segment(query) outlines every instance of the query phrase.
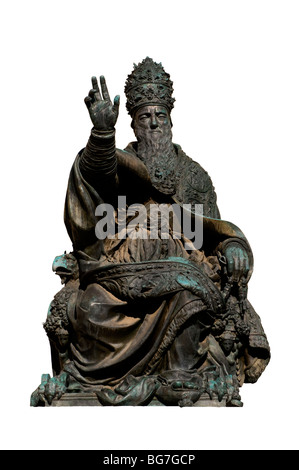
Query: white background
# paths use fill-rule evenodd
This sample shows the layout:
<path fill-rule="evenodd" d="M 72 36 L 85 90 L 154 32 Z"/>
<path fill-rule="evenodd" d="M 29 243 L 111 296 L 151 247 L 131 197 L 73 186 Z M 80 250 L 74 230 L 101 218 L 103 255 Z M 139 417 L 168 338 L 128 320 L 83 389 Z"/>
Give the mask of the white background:
<path fill-rule="evenodd" d="M 1 339 L 1 449 L 132 449 L 298 449 L 298 257 L 297 162 L 298 158 L 299 90 L 298 46 L 299 42 L 299 9 L 297 1 L 206 1 L 194 0 L 109 1 L 13 1 L 2 3 L 0 19 L 1 51 Z M 60 281 L 51 272 L 52 258 L 72 248 L 63 223 L 63 206 L 69 171 L 76 154 L 87 142 L 91 125 L 83 100 L 91 87 L 90 76 L 105 74 L 112 99 L 117 94 L 121 94 L 121 110 L 117 127 L 117 147 L 124 148 L 133 137 L 123 91 L 126 78 L 134 66 L 148 55 L 162 64 L 174 82 L 175 107 L 172 113 L 174 140 L 209 172 L 215 185 L 222 218 L 234 222 L 243 230 L 251 244 L 255 257 L 255 268 L 249 287 L 249 298 L 260 316 L 271 346 L 272 360 L 257 384 L 243 386 L 241 393 L 244 404 L 243 409 L 109 408 L 29 408 L 30 393 L 39 385 L 41 373 L 51 373 L 50 349 L 42 326 L 50 300 L 60 288 Z"/>

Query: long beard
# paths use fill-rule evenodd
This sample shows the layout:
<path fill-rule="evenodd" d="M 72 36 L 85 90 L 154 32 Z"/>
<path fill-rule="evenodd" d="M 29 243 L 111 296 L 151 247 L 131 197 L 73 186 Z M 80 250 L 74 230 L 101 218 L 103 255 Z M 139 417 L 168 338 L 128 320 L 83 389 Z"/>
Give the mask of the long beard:
<path fill-rule="evenodd" d="M 135 129 L 135 134 L 138 141 L 138 156 L 147 167 L 153 186 L 160 191 L 166 194 L 174 194 L 175 190 L 176 177 L 175 170 L 178 158 L 172 141 L 172 132 L 170 126 L 163 129 L 160 135 L 156 133 L 153 135 L 149 130 L 145 130 L 137 126 Z"/>

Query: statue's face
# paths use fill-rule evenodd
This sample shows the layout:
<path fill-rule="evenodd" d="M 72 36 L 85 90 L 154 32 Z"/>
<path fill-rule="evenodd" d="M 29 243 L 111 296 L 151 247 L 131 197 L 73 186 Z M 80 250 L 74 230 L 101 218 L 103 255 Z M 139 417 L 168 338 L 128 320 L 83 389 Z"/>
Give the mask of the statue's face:
<path fill-rule="evenodd" d="M 162 106 L 151 105 L 140 108 L 136 113 L 134 119 L 134 128 L 135 130 L 139 129 L 144 131 L 152 136 L 152 138 L 158 137 L 162 135 L 171 127 L 171 123 L 169 113 L 167 109 Z"/>
<path fill-rule="evenodd" d="M 221 344 L 222 348 L 225 353 L 225 354 L 229 354 L 231 351 L 233 347 L 234 343 L 234 341 L 230 339 L 222 339 Z"/>
<path fill-rule="evenodd" d="M 61 328 L 58 331 L 58 338 L 59 344 L 63 347 L 68 345 L 69 334 L 65 329 Z"/>

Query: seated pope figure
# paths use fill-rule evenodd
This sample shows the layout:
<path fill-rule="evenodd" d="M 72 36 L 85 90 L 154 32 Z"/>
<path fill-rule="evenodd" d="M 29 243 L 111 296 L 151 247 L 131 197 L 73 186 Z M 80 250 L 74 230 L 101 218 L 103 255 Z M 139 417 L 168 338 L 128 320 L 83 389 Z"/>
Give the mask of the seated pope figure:
<path fill-rule="evenodd" d="M 247 287 L 253 268 L 253 256 L 248 242 L 240 229 L 231 223 L 221 220 L 211 179 L 203 168 L 185 154 L 180 146 L 172 142 L 171 112 L 174 102 L 170 78 L 161 65 L 147 58 L 135 67 L 126 82 L 127 109 L 132 119 L 132 126 L 136 139 L 123 150 L 116 149 L 115 130 L 119 108 L 119 95 L 111 102 L 104 76 L 92 79 L 92 87 L 85 101 L 93 126 L 87 145 L 78 155 L 71 170 L 65 202 L 65 224 L 73 245 L 73 253 L 79 265 L 79 284 L 69 297 L 67 308 L 68 352 L 56 373 L 68 378 L 64 391 L 95 391 L 102 404 L 148 404 L 155 394 L 163 402 L 163 386 L 174 378 L 179 387 L 192 388 L 190 384 L 199 384 L 198 379 L 214 374 L 230 383 L 232 392 L 228 401 L 237 405 L 241 403 L 238 389 L 244 382 L 255 382 L 264 370 L 270 358 L 269 346 L 259 318 L 247 298 Z M 162 235 L 160 226 L 153 236 L 151 223 L 152 207 L 174 207 L 194 225 L 200 220 L 203 236 L 201 244 L 198 248 L 181 223 L 178 237 L 172 220 L 167 237 Z M 104 213 L 99 211 L 99 207 L 114 208 L 115 236 L 99 236 L 99 227 L 104 228 Z M 132 223 L 142 205 L 144 218 L 137 224 Z M 125 198 L 125 209 L 132 208 L 121 213 L 118 209 L 120 197 Z M 170 404 L 177 404 L 176 399 L 169 395 Z M 196 205 L 203 210 L 199 215 L 194 209 Z"/>

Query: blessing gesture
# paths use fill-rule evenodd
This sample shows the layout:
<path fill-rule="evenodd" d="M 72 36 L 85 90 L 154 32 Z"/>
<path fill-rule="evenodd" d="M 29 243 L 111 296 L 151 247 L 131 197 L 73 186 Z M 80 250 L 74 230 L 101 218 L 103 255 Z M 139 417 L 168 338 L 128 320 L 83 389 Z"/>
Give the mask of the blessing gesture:
<path fill-rule="evenodd" d="M 112 104 L 109 94 L 104 76 L 101 76 L 100 79 L 101 91 L 100 91 L 97 79 L 96 77 L 92 77 L 92 88 L 90 91 L 88 96 L 84 100 L 89 112 L 94 128 L 100 131 L 106 131 L 113 130 L 115 126 L 118 117 L 119 111 L 119 105 L 120 97 L 118 94 L 114 99 L 114 103 Z"/>

